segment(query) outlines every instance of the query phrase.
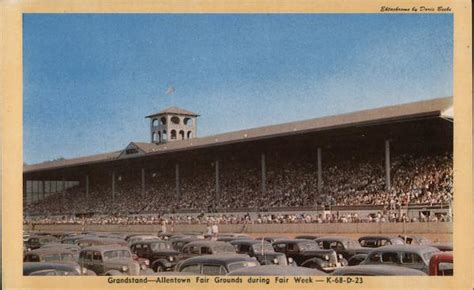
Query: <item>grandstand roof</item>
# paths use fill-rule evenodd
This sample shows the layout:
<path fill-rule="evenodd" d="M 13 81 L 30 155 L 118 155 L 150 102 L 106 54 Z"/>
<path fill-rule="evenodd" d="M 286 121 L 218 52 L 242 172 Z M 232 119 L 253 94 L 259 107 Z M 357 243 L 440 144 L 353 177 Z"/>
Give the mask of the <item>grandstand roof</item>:
<path fill-rule="evenodd" d="M 196 117 L 199 116 L 199 115 L 193 112 L 176 107 L 169 107 L 159 112 L 146 116 L 146 118 L 149 118 L 161 115 L 168 114 L 174 114 L 192 116 Z"/>
<path fill-rule="evenodd" d="M 242 130 L 215 135 L 184 140 L 161 144 L 135 142 L 131 142 L 126 149 L 102 154 L 76 158 L 53 161 L 24 166 L 24 173 L 55 169 L 117 160 L 123 158 L 129 158 L 166 153 L 183 150 L 187 150 L 240 142 L 247 142 L 255 140 L 268 139 L 274 137 L 311 132 L 365 125 L 375 125 L 427 117 L 441 117 L 453 120 L 453 97 L 448 97 L 372 109 L 337 115 L 281 124 Z M 126 150 L 133 147 L 138 150 L 136 154 L 128 155 Z M 160 112 L 173 111 L 173 107 Z"/>

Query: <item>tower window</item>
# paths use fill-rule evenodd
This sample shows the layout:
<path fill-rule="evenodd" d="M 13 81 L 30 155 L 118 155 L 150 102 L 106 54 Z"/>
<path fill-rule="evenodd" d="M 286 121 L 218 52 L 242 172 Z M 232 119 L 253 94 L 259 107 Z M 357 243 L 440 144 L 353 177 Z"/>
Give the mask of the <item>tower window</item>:
<path fill-rule="evenodd" d="M 182 129 L 179 133 L 181 141 L 182 140 L 186 139 L 185 138 L 185 133 Z"/>
<path fill-rule="evenodd" d="M 172 130 L 171 133 L 171 139 L 174 140 L 175 140 L 177 136 L 176 135 L 176 130 Z"/>
<path fill-rule="evenodd" d="M 180 120 L 179 117 L 175 116 L 174 115 L 171 119 L 171 122 L 174 124 L 180 125 L 178 124 L 180 124 Z"/>
<path fill-rule="evenodd" d="M 160 124 L 162 125 L 166 125 L 167 123 L 166 117 L 162 117 L 161 119 L 160 117 Z"/>
<path fill-rule="evenodd" d="M 185 125 L 190 127 L 193 126 L 193 119 L 188 117 L 183 119 L 185 120 L 183 121 Z"/>

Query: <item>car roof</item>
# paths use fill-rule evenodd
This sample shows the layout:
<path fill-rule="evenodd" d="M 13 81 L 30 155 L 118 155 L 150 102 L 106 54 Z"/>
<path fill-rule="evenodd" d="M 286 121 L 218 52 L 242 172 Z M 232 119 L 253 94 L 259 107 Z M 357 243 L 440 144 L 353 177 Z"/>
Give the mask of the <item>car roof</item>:
<path fill-rule="evenodd" d="M 424 272 L 406 267 L 389 265 L 382 265 L 379 264 L 375 265 L 360 265 L 344 267 L 336 270 L 330 275 L 336 276 L 348 273 L 355 275 L 369 274 L 380 276 L 427 276 Z"/>
<path fill-rule="evenodd" d="M 141 235 L 137 235 L 129 236 L 128 239 L 135 238 L 140 238 L 144 237 L 149 238 L 154 238 L 159 239 L 159 237 L 155 235 L 147 234 L 139 234 Z"/>
<path fill-rule="evenodd" d="M 366 235 L 368 236 L 363 236 L 358 239 L 359 241 L 363 239 L 387 239 L 389 240 L 394 239 L 398 239 L 403 240 L 402 238 L 395 236 L 378 235 Z"/>
<path fill-rule="evenodd" d="M 48 243 L 44 245 L 41 246 L 41 248 L 70 248 L 72 247 L 81 249 L 80 248 L 80 247 L 74 244 L 65 243 L 61 243 L 55 242 L 57 243 Z"/>
<path fill-rule="evenodd" d="M 229 243 L 233 245 L 245 245 L 262 244 L 270 244 L 271 246 L 271 243 L 267 241 L 263 240 L 263 243 L 262 240 L 244 239 L 237 239 L 239 240 L 234 240 L 230 242 Z"/>
<path fill-rule="evenodd" d="M 84 238 L 79 241 L 80 242 L 85 242 L 90 241 L 106 243 L 116 243 L 125 244 L 126 242 L 125 240 L 118 238 L 113 238 L 95 237 L 92 237 L 88 238 Z"/>
<path fill-rule="evenodd" d="M 35 254 L 42 255 L 46 254 L 63 253 L 68 253 L 73 254 L 72 252 L 66 249 L 62 248 L 57 248 L 51 247 L 53 248 L 47 247 L 49 248 L 39 248 L 28 252 L 25 254 Z"/>
<path fill-rule="evenodd" d="M 189 259 L 184 260 L 182 265 L 190 263 L 211 263 L 220 264 L 238 262 L 243 261 L 252 262 L 256 262 L 258 263 L 256 259 L 252 258 L 247 255 L 235 254 L 231 255 L 205 255 L 188 258 Z"/>
<path fill-rule="evenodd" d="M 233 271 L 228 274 L 230 276 L 278 276 L 282 275 L 287 276 L 326 276 L 327 274 L 321 271 L 314 269 L 296 266 L 291 266 L 269 265 L 261 265 L 263 266 L 249 267 L 243 268 Z"/>
<path fill-rule="evenodd" d="M 316 241 L 342 241 L 353 240 L 357 241 L 358 240 L 349 237 L 339 236 L 328 236 L 324 237 L 321 237 L 316 239 Z"/>
<path fill-rule="evenodd" d="M 211 246 L 224 245 L 228 245 L 232 246 L 229 242 L 219 241 L 201 240 L 195 240 L 197 241 L 192 241 L 185 245 L 188 246 Z"/>
<path fill-rule="evenodd" d="M 117 245 L 113 244 L 115 245 L 100 245 L 88 247 L 82 249 L 81 252 L 86 251 L 98 251 L 117 250 L 129 250 L 129 248 L 125 246 Z"/>
<path fill-rule="evenodd" d="M 432 257 L 432 258 L 436 256 L 436 257 L 443 258 L 453 258 L 453 252 L 451 251 L 444 251 L 446 252 L 441 252 L 435 253 Z"/>
<path fill-rule="evenodd" d="M 204 239 L 199 238 L 195 236 L 182 236 L 184 237 L 175 238 L 171 239 L 172 244 L 173 243 L 175 242 L 186 241 L 204 241 Z"/>
<path fill-rule="evenodd" d="M 154 239 L 145 239 L 133 242 L 133 244 L 138 243 L 154 243 L 158 242 L 171 244 L 170 243 L 170 241 L 166 240 L 162 240 L 158 238 Z"/>
<path fill-rule="evenodd" d="M 295 243 L 304 242 L 311 242 L 314 240 L 302 239 L 294 239 L 287 238 L 283 239 L 279 239 L 273 242 L 276 243 L 293 243 L 297 242 Z"/>
<path fill-rule="evenodd" d="M 371 251 L 394 251 L 407 252 L 418 253 L 435 252 L 439 251 L 438 249 L 430 246 L 418 245 L 386 245 L 388 246 L 377 247 L 379 248 L 375 248 Z"/>

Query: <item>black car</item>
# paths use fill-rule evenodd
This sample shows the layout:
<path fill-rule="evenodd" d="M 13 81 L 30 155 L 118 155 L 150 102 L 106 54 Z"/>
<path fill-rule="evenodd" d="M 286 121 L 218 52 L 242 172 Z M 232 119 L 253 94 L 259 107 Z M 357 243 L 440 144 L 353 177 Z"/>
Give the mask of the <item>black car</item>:
<path fill-rule="evenodd" d="M 41 247 L 46 244 L 51 243 L 56 243 L 60 241 L 55 237 L 50 235 L 34 235 L 29 237 L 27 241 L 25 242 L 25 246 L 27 250 L 28 251 L 40 248 Z"/>
<path fill-rule="evenodd" d="M 313 241 L 301 239 L 286 239 L 275 241 L 272 245 L 275 251 L 283 253 L 289 258 L 293 259 L 296 265 L 304 267 L 313 268 L 326 272 L 330 272 L 339 267 L 341 267 L 341 265 L 334 250 L 328 250 L 322 249 Z"/>
<path fill-rule="evenodd" d="M 280 265 L 285 266 L 289 264 L 285 254 L 276 252 L 275 251 L 271 243 L 264 241 L 252 240 L 246 239 L 241 240 L 236 240 L 229 242 L 235 247 L 237 254 L 246 254 L 251 257 L 255 257 L 261 265 Z M 292 259 L 289 260 L 293 263 Z"/>
<path fill-rule="evenodd" d="M 353 256 L 359 254 L 368 254 L 371 249 L 369 248 L 362 248 L 358 241 L 347 237 L 322 237 L 315 240 L 321 248 L 326 249 L 331 249 L 335 251 L 341 259 L 341 255 L 344 260 L 342 260 L 343 265 L 347 265 L 349 259 Z"/>
<path fill-rule="evenodd" d="M 194 257 L 188 259 L 177 265 L 176 269 L 178 272 L 187 273 L 190 275 L 213 275 L 211 276 L 225 275 L 233 271 L 244 268 L 251 267 L 255 267 L 259 265 L 257 260 L 246 255 L 241 255 L 236 254 L 232 255 L 209 255 Z"/>
<path fill-rule="evenodd" d="M 77 276 L 81 275 L 81 271 L 73 265 L 64 264 L 56 263 L 32 262 L 24 262 L 23 265 L 23 276 Z"/>
<path fill-rule="evenodd" d="M 154 272 L 172 271 L 178 259 L 179 252 L 173 249 L 172 245 L 169 241 L 155 240 L 144 240 L 133 243 L 130 247 L 131 251 L 139 257 L 142 258 L 149 259 L 150 267 Z"/>
<path fill-rule="evenodd" d="M 373 249 L 371 251 L 361 265 L 389 265 L 405 267 L 423 271 L 428 274 L 429 270 L 429 263 L 432 256 L 440 250 L 436 248 L 428 246 L 406 245 L 392 245 L 390 246 L 385 246 Z"/>

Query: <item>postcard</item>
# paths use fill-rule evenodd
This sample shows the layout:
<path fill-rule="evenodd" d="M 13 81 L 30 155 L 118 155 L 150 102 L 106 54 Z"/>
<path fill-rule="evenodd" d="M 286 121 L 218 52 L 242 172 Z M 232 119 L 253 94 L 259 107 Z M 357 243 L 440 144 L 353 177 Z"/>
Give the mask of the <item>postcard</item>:
<path fill-rule="evenodd" d="M 471 4 L 467 1 L 365 1 L 317 3 L 305 1 L 220 2 L 216 1 L 165 2 L 104 1 L 6 1 L 2 3 L 2 145 L 2 286 L 6 289 L 166 289 L 266 289 L 474 289 L 472 162 L 472 71 Z"/>

